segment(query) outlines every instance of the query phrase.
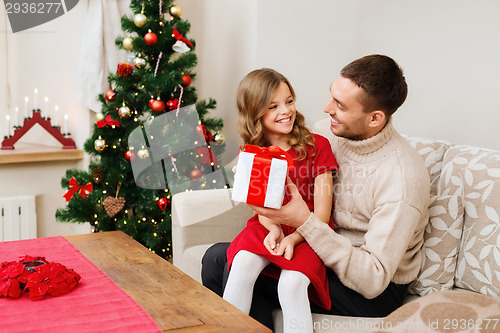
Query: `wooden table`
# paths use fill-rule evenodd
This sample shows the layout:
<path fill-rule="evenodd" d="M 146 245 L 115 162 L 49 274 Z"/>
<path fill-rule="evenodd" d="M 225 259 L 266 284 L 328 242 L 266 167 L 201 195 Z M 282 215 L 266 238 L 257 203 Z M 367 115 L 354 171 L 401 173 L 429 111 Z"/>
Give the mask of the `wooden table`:
<path fill-rule="evenodd" d="M 168 262 L 146 248 L 121 231 L 106 232 L 71 236 L 66 237 L 80 252 L 97 266 L 149 313 L 163 331 L 190 332 L 271 332 L 270 330 L 236 308 L 209 290 Z"/>

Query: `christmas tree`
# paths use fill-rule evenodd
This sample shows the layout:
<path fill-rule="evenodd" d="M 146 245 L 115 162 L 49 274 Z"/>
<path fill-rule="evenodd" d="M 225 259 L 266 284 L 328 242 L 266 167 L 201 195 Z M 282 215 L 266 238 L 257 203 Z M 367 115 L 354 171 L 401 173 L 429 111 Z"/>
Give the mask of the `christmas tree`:
<path fill-rule="evenodd" d="M 94 231 L 122 230 L 154 252 L 165 258 L 171 257 L 171 215 L 170 200 L 173 193 L 186 190 L 227 187 L 227 181 L 221 180 L 217 156 L 223 150 L 222 119 L 207 117 L 209 110 L 215 108 L 215 100 L 198 101 L 195 89 L 191 84 L 197 59 L 194 52 L 195 42 L 186 37 L 191 25 L 181 18 L 182 8 L 170 1 L 146 0 L 132 0 L 130 7 L 133 13 L 132 17 L 122 16 L 123 35 L 116 38 L 116 46 L 128 51 L 133 64 L 123 63 L 117 64 L 117 73 L 110 73 L 108 78 L 111 88 L 98 96 L 103 108 L 97 115 L 92 135 L 85 142 L 84 151 L 92 156 L 88 171 L 68 169 L 60 184 L 69 191 L 65 194 L 67 206 L 56 211 L 57 221 L 79 223 L 90 222 Z"/>

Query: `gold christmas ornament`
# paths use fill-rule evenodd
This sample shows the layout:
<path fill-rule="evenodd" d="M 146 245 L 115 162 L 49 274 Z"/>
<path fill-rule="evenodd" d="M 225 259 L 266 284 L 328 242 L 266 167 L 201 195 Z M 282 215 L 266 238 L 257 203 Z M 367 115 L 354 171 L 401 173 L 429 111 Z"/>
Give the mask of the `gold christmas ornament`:
<path fill-rule="evenodd" d="M 169 11 L 170 15 L 176 18 L 179 18 L 182 14 L 182 9 L 179 5 L 175 4 L 174 5 L 170 7 Z"/>
<path fill-rule="evenodd" d="M 218 143 L 224 143 L 226 139 L 225 140 L 225 136 L 220 132 L 217 132 L 214 136 L 214 141 Z"/>
<path fill-rule="evenodd" d="M 119 108 L 118 113 L 121 118 L 124 118 L 130 116 L 131 112 L 130 108 L 124 105 L 123 106 Z"/>
<path fill-rule="evenodd" d="M 95 140 L 94 145 L 95 150 L 99 152 L 102 152 L 106 147 L 106 143 L 104 139 L 103 140 L 101 136 L 99 136 L 99 138 Z"/>
<path fill-rule="evenodd" d="M 122 44 L 125 49 L 130 51 L 131 50 L 133 49 L 133 45 L 132 43 L 133 41 L 131 37 L 125 37 L 123 40 Z"/>
<path fill-rule="evenodd" d="M 105 119 L 104 114 L 101 112 L 97 112 L 95 116 L 96 121 L 100 121 Z"/>
<path fill-rule="evenodd" d="M 133 62 L 134 66 L 138 68 L 141 68 L 145 66 L 146 64 L 146 60 L 140 57 L 136 57 Z"/>
<path fill-rule="evenodd" d="M 149 151 L 147 149 L 143 148 L 141 149 L 137 152 L 137 156 L 142 159 L 148 158 L 149 156 Z"/>
<path fill-rule="evenodd" d="M 147 17 L 142 13 L 138 13 L 140 14 L 136 14 L 134 18 L 134 23 L 137 27 L 141 28 L 145 25 L 147 21 Z"/>

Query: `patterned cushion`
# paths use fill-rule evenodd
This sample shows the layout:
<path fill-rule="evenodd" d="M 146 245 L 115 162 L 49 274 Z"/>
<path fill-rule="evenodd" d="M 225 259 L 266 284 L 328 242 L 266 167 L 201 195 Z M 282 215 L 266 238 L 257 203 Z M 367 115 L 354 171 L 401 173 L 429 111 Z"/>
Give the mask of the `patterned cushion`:
<path fill-rule="evenodd" d="M 464 196 L 464 229 L 457 261 L 457 269 L 455 275 L 455 285 L 461 288 L 496 296 L 500 296 L 500 159 L 500 152 L 469 146 L 454 146 L 448 150 L 445 156 L 439 188 L 444 189 L 441 194 L 459 194 Z"/>
<path fill-rule="evenodd" d="M 426 139 L 414 137 L 410 137 L 403 135 L 408 142 L 413 146 L 422 157 L 430 175 L 431 185 L 430 194 L 434 195 L 438 194 L 437 190 L 438 182 L 439 177 L 441 173 L 443 159 L 446 151 L 451 145 L 450 143 L 443 141 Z"/>
<path fill-rule="evenodd" d="M 462 203 L 462 196 L 447 195 L 445 196 L 435 196 L 431 197 L 429 208 L 429 222 L 425 230 L 422 252 L 423 256 L 422 266 L 417 280 L 410 286 L 409 291 L 414 294 L 422 296 L 435 291 L 442 291 L 452 289 L 454 284 L 454 275 L 456 267 L 458 250 L 462 234 L 464 209 Z"/>
<path fill-rule="evenodd" d="M 364 332 L 410 332 L 414 333 L 423 332 L 489 332 L 491 333 L 500 331 L 500 299 L 493 297 L 469 292 L 457 291 L 445 291 L 443 292 L 438 292 L 419 298 L 404 305 L 393 312 L 382 321 L 373 326 L 373 328 Z"/>

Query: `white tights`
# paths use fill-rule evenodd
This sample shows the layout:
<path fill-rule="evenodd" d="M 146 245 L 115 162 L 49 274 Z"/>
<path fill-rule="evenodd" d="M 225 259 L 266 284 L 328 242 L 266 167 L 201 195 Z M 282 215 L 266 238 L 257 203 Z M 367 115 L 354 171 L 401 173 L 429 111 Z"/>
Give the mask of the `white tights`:
<path fill-rule="evenodd" d="M 307 291 L 310 281 L 303 273 L 296 271 L 291 271 L 282 269 L 278 284 L 278 295 L 283 314 L 284 332 L 313 332 L 313 327 L 312 318 Z M 246 251 L 239 251 L 234 258 L 226 286 L 224 291 L 223 298 L 247 314 L 249 314 L 251 305 L 254 286 L 256 280 L 261 272 L 270 262 L 269 260 L 256 254 Z"/>

